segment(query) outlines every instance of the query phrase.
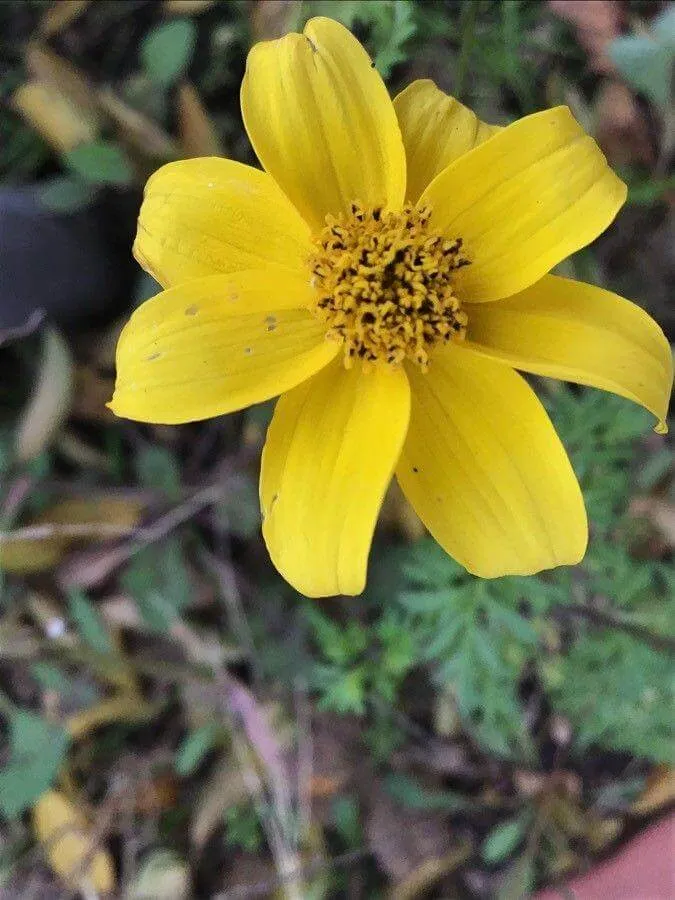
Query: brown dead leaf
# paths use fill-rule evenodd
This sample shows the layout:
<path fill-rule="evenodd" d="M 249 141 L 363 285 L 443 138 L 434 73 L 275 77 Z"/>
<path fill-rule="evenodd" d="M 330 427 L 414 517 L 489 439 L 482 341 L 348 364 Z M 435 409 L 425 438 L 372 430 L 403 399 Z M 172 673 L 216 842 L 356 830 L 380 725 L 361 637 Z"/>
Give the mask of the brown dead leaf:
<path fill-rule="evenodd" d="M 181 157 L 188 158 L 207 156 L 224 156 L 224 150 L 212 121 L 209 117 L 194 86 L 190 82 L 185 82 L 180 85 L 177 95 L 178 129 L 180 139 Z"/>
<path fill-rule="evenodd" d="M 646 786 L 642 794 L 631 806 L 631 811 L 639 815 L 649 815 L 670 804 L 675 802 L 675 769 L 665 765 L 659 765 L 651 772 L 647 780 Z"/>
<path fill-rule="evenodd" d="M 79 17 L 84 12 L 91 2 L 91 0 L 56 0 L 45 12 L 40 23 L 39 29 L 42 36 L 47 38 L 59 33 Z"/>
<path fill-rule="evenodd" d="M 614 79 L 607 79 L 601 85 L 596 98 L 596 138 L 613 166 L 623 166 L 638 162 L 650 167 L 655 161 L 654 148 L 650 140 L 646 121 L 633 94 L 625 84 Z"/>
<path fill-rule="evenodd" d="M 148 721 L 157 712 L 156 708 L 146 703 L 135 693 L 125 693 L 102 701 L 68 718 L 65 725 L 73 740 L 80 740 L 97 728 L 112 723 L 138 724 Z"/>
<path fill-rule="evenodd" d="M 629 512 L 633 517 L 645 519 L 651 524 L 664 540 L 670 549 L 675 548 L 675 506 L 667 500 L 657 496 L 635 497 L 631 502 Z"/>
<path fill-rule="evenodd" d="M 18 461 L 26 462 L 35 458 L 46 449 L 65 421 L 69 412 L 73 389 L 73 360 L 71 351 L 67 342 L 55 327 L 49 326 L 45 329 L 39 367 L 30 398 L 22 411 L 16 430 L 14 441 L 14 451 Z"/>
<path fill-rule="evenodd" d="M 167 771 L 156 775 L 139 785 L 135 791 L 135 810 L 142 815 L 156 817 L 169 810 L 175 808 L 178 801 L 178 784 L 176 776 L 173 772 Z"/>
<path fill-rule="evenodd" d="M 548 782 L 547 774 L 541 772 L 523 769 L 516 769 L 513 774 L 513 778 L 515 786 L 519 794 L 524 797 L 530 798 L 538 796 L 546 789 Z"/>
<path fill-rule="evenodd" d="M 258 779 L 247 777 L 247 773 L 243 771 L 241 765 L 229 756 L 224 756 L 216 764 L 205 782 L 194 805 L 189 832 L 191 844 L 198 850 L 202 849 L 208 840 L 212 832 L 222 821 L 223 815 L 226 810 L 243 802 L 247 799 L 254 799 L 251 795 L 252 791 L 262 787 Z M 254 773 L 254 762 L 251 754 L 250 773 Z"/>
<path fill-rule="evenodd" d="M 299 4 L 294 0 L 259 0 L 254 5 L 251 15 L 251 27 L 255 41 L 271 40 L 281 37 L 290 30 L 290 24 Z"/>
<path fill-rule="evenodd" d="M 106 405 L 112 395 L 114 384 L 114 377 L 110 374 L 102 374 L 96 366 L 81 365 L 76 368 L 75 375 L 75 388 L 71 413 L 75 417 L 95 422 L 109 422 L 115 420 L 115 416 Z"/>
<path fill-rule="evenodd" d="M 119 98 L 110 88 L 104 88 L 98 92 L 98 101 L 101 108 L 117 127 L 120 140 L 130 149 L 145 159 L 169 160 L 178 157 L 178 149 L 174 140 L 150 118 L 139 112 Z"/>
<path fill-rule="evenodd" d="M 392 888 L 388 895 L 389 900 L 411 900 L 424 896 L 429 889 L 442 878 L 448 875 L 464 864 L 470 856 L 473 849 L 472 842 L 466 839 L 443 858 L 439 859 L 433 858 L 426 860 L 403 881 Z"/>
<path fill-rule="evenodd" d="M 273 861 L 260 853 L 255 854 L 240 851 L 236 855 L 228 869 L 223 885 L 227 890 L 220 896 L 225 896 L 229 893 L 234 897 L 258 896 L 270 900 L 280 900 L 280 895 L 273 890 L 278 885 L 279 877 Z"/>
<path fill-rule="evenodd" d="M 96 136 L 96 129 L 92 127 L 92 123 L 83 118 L 77 109 L 65 96 L 52 86 L 38 80 L 31 80 L 17 88 L 12 97 L 12 104 L 14 108 L 27 124 L 40 134 L 53 149 L 60 153 L 67 152 L 80 144 L 93 141 Z"/>
<path fill-rule="evenodd" d="M 42 43 L 33 41 L 28 44 L 24 57 L 26 68 L 32 78 L 53 88 L 67 98 L 82 119 L 89 123 L 92 131 L 97 131 L 101 123 L 101 116 L 95 90 L 90 81 L 82 72 Z"/>
<path fill-rule="evenodd" d="M 164 9 L 167 15 L 195 15 L 205 11 L 215 5 L 216 0 L 164 0 Z"/>
<path fill-rule="evenodd" d="M 384 871 L 397 882 L 403 882 L 423 866 L 433 861 L 437 863 L 449 857 L 453 850 L 450 832 L 442 814 L 428 812 L 406 808 L 395 802 L 381 783 L 376 781 L 372 784 L 370 806 L 366 822 L 366 833 L 369 846 Z"/>
<path fill-rule="evenodd" d="M 84 535 L 86 539 L 99 539 L 109 537 L 111 533 L 126 533 L 138 525 L 143 511 L 143 505 L 140 499 L 132 496 L 118 496 L 102 494 L 85 497 L 60 500 L 43 512 L 37 521 L 68 525 L 79 525 L 88 526 L 88 531 Z"/>
<path fill-rule="evenodd" d="M 103 849 L 97 848 L 93 830 L 84 813 L 63 794 L 56 791 L 48 791 L 40 797 L 33 809 L 33 825 L 37 840 L 43 847 L 46 859 L 52 869 L 66 886 L 87 896 L 91 896 L 93 892 L 104 894 L 112 892 L 115 886 L 115 876 L 111 856 Z"/>
<path fill-rule="evenodd" d="M 60 561 L 68 545 L 66 541 L 47 537 L 28 540 L 15 540 L 10 536 L 4 537 L 0 535 L 0 571 L 16 575 L 25 575 L 49 570 Z"/>
<path fill-rule="evenodd" d="M 311 739 L 312 761 L 308 784 L 300 784 L 299 791 L 306 791 L 312 801 L 312 819 L 325 825 L 333 821 L 333 799 L 338 794 L 350 793 L 354 788 L 354 780 L 358 777 L 368 778 L 367 770 L 363 763 L 363 750 L 360 727 L 357 720 L 347 716 L 339 717 L 326 713 L 314 715 L 311 725 Z M 302 771 L 292 771 L 293 782 L 299 783 L 303 778 Z"/>
<path fill-rule="evenodd" d="M 141 502 L 135 498 L 100 495 L 87 498 L 62 500 L 48 507 L 26 524 L 9 532 L 0 533 L 0 569 L 15 574 L 27 574 L 48 570 L 58 563 L 74 542 L 89 542 L 128 534 L 140 521 L 143 509 Z"/>
<path fill-rule="evenodd" d="M 313 799 L 324 799 L 334 797 L 343 785 L 343 779 L 338 777 L 324 776 L 320 776 L 312 775 L 310 782 L 310 794 Z"/>
<path fill-rule="evenodd" d="M 624 825 L 623 819 L 618 817 L 604 818 L 590 814 L 587 820 L 586 838 L 590 847 L 594 853 L 599 853 L 616 840 L 622 832 Z"/>
<path fill-rule="evenodd" d="M 589 66 L 592 70 L 602 74 L 610 74 L 616 71 L 613 63 L 607 53 L 607 47 L 610 42 L 620 35 L 623 18 L 622 4 L 616 0 L 549 0 L 549 6 L 553 13 L 574 27 L 579 43 L 587 52 Z"/>

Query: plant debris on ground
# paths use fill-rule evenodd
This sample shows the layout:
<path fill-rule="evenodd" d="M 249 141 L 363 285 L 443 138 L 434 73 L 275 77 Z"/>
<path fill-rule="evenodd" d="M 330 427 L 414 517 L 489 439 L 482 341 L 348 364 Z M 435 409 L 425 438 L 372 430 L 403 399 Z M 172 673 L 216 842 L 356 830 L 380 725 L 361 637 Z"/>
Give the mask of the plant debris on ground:
<path fill-rule="evenodd" d="M 673 341 L 675 318 L 667 297 L 673 274 L 672 218 L 675 129 L 669 80 L 675 54 L 675 6 L 661 2 L 493 0 L 233 0 L 6 0 L 0 7 L 0 196 L 32 191 L 27 230 L 0 251 L 27 254 L 32 285 L 0 284 L 0 893 L 3 897 L 246 898 L 458 897 L 515 900 L 604 859 L 673 803 L 673 651 L 675 647 L 675 468 L 671 439 L 653 435 L 651 417 L 626 401 L 592 390 L 535 381 L 581 481 L 592 532 L 583 563 L 530 578 L 474 579 L 442 552 L 395 489 L 386 497 L 364 596 L 308 602 L 276 575 L 261 539 L 256 475 L 272 403 L 205 423 L 156 428 L 114 418 L 105 406 L 113 390 L 115 340 L 129 311 L 158 287 L 130 261 L 130 242 L 143 182 L 168 159 L 219 154 L 254 163 L 241 123 L 237 93 L 251 43 L 300 28 L 314 14 L 338 17 L 363 40 L 393 92 L 414 78 L 431 77 L 490 122 L 502 123 L 544 107 L 567 102 L 629 185 L 629 202 L 607 235 L 564 265 L 566 274 L 614 289 L 649 309 Z M 101 234 L 70 282 L 60 283 L 58 240 L 81 216 L 86 225 L 69 253 L 85 252 L 85 235 Z M 17 313 L 17 296 L 31 301 Z"/>

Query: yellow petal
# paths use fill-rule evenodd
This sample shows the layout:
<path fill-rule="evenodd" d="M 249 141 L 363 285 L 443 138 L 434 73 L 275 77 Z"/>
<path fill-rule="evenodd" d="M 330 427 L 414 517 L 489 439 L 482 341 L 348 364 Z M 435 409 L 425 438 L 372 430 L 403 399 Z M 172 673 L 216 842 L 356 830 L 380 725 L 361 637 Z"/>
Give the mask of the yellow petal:
<path fill-rule="evenodd" d="M 523 378 L 505 365 L 481 357 L 462 347 L 451 346 L 434 353 L 427 376 L 411 366 L 409 373 L 412 395 L 410 429 L 397 471 L 398 481 L 420 517 L 442 547 L 474 574 L 484 577 L 532 574 L 546 568 L 579 562 L 587 544 L 587 521 L 580 489 L 566 454 L 543 407 Z"/>
<path fill-rule="evenodd" d="M 147 301 L 136 310 L 121 334 L 117 350 L 117 384 L 110 406 L 115 414 L 140 421 L 173 424 L 199 420 L 231 412 L 273 397 L 310 377 L 333 358 L 340 348 L 325 339 L 325 327 L 302 306 L 307 302 L 310 289 L 305 280 L 279 269 L 271 269 L 202 278 L 163 292 Z"/>
<path fill-rule="evenodd" d="M 261 481 L 263 532 L 272 560 L 279 571 L 299 592 L 311 597 L 361 593 L 365 585 L 367 562 L 372 536 L 383 496 L 391 479 L 407 429 L 410 405 L 408 381 L 402 369 L 392 371 L 382 366 L 364 374 L 359 365 L 347 371 L 338 360 L 310 380 L 280 398 L 268 434 L 262 460 Z"/>
<path fill-rule="evenodd" d="M 414 81 L 393 100 L 401 131 L 407 159 L 407 181 L 406 200 L 416 202 L 429 183 L 445 168 L 456 159 L 501 130 L 499 126 L 484 123 L 468 108 L 442 91 L 429 79 Z"/>
<path fill-rule="evenodd" d="M 208 157 L 169 163 L 153 174 L 147 184 L 139 218 L 134 254 L 141 265 L 165 288 L 204 276 L 262 267 L 269 262 L 295 270 L 304 266 L 311 251 L 308 228 L 270 176 L 254 168 L 226 159 Z"/>
<path fill-rule="evenodd" d="M 505 298 L 532 285 L 561 260 L 592 241 L 608 227 L 626 198 L 626 187 L 609 168 L 605 158 L 591 137 L 587 136 L 565 106 L 523 117 L 444 169 L 424 192 L 420 201 L 433 207 L 433 225 L 448 236 L 463 238 L 465 254 L 472 263 L 457 272 L 457 294 L 466 301 L 479 302 Z"/>
<path fill-rule="evenodd" d="M 588 385 L 612 392 L 642 405 L 659 419 L 658 430 L 663 431 L 673 380 L 673 361 L 669 343 L 657 323 L 642 309 L 624 298 L 592 285 L 549 275 L 521 293 L 497 303 L 468 305 L 468 343 L 474 350 L 528 372 Z"/>
<path fill-rule="evenodd" d="M 362 46 L 341 24 L 326 18 L 314 18 L 306 26 L 303 34 L 289 34 L 278 40 L 257 44 L 250 52 L 241 91 L 242 114 L 249 137 L 261 163 L 282 188 L 315 232 L 324 227 L 326 214 L 346 212 L 355 199 L 368 206 L 401 206 L 405 190 L 405 156 L 396 114 L 383 81 Z"/>

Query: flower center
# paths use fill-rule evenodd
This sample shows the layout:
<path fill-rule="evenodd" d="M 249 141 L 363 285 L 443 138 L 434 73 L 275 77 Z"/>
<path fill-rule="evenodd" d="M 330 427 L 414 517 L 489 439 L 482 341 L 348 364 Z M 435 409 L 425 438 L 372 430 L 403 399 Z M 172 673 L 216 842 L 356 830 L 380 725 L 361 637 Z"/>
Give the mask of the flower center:
<path fill-rule="evenodd" d="M 398 213 L 375 208 L 369 210 L 354 202 L 349 214 L 326 218 L 326 225 L 316 240 L 316 252 L 310 260 L 317 300 L 313 312 L 327 323 L 329 338 L 343 342 L 345 367 L 349 368 L 355 358 L 367 363 L 382 361 L 395 365 L 408 358 L 427 370 L 430 349 L 437 343 L 464 339 L 468 320 L 453 289 L 453 271 L 469 263 L 461 254 L 462 239 L 448 240 L 429 229 L 431 210 L 408 204 Z"/>

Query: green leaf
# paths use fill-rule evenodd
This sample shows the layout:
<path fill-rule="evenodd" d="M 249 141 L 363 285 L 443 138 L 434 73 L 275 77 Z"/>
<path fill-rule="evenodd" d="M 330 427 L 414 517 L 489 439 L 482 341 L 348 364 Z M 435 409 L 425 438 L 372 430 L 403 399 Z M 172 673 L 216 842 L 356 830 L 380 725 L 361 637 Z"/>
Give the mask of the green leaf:
<path fill-rule="evenodd" d="M 228 808 L 224 814 L 226 830 L 226 844 L 232 847 L 239 847 L 250 853 L 254 853 L 259 850 L 263 839 L 261 824 L 256 808 L 250 803 L 242 803 Z"/>
<path fill-rule="evenodd" d="M 9 738 L 11 753 L 10 761 L 0 772 L 0 810 L 7 818 L 15 818 L 32 805 L 52 784 L 65 758 L 69 744 L 69 736 L 63 728 L 46 721 L 39 716 L 22 709 L 15 709 L 9 716 Z"/>
<path fill-rule="evenodd" d="M 98 185 L 107 185 L 124 186 L 133 182 L 134 174 L 131 164 L 121 148 L 113 142 L 102 140 L 92 142 L 78 146 L 64 154 L 64 162 L 68 169 L 86 182 Z"/>
<path fill-rule="evenodd" d="M 662 12 L 655 16 L 651 23 L 651 30 L 654 36 L 659 43 L 675 51 L 675 5 L 669 4 Z"/>
<path fill-rule="evenodd" d="M 526 852 L 510 866 L 497 892 L 496 900 L 523 900 L 530 897 L 535 879 L 534 856 L 532 852 Z"/>
<path fill-rule="evenodd" d="M 674 56 L 673 48 L 663 44 L 645 35 L 618 37 L 608 45 L 608 53 L 617 68 L 630 84 L 662 107 L 667 107 L 671 101 L 672 71 Z"/>
<path fill-rule="evenodd" d="M 38 196 L 41 203 L 49 210 L 60 213 L 67 213 L 76 212 L 88 207 L 91 203 L 95 195 L 95 189 L 92 184 L 76 176 L 65 175 L 56 177 L 38 188 Z"/>
<path fill-rule="evenodd" d="M 363 833 L 360 820 L 358 802 L 354 796 L 341 796 L 334 799 L 331 805 L 331 811 L 332 819 L 336 829 L 346 846 L 358 848 L 363 840 Z"/>
<path fill-rule="evenodd" d="M 178 774 L 184 777 L 193 773 L 198 767 L 206 755 L 215 745 L 219 729 L 215 723 L 209 723 L 189 733 L 178 748 L 175 759 L 175 768 Z"/>
<path fill-rule="evenodd" d="M 71 678 L 62 672 L 57 666 L 44 662 L 35 662 L 31 667 L 31 674 L 43 689 L 55 692 L 72 701 L 80 702 L 85 706 L 91 706 L 100 699 L 99 691 L 90 683 L 82 679 Z"/>
<path fill-rule="evenodd" d="M 505 859 L 514 851 L 525 835 L 530 816 L 521 816 L 500 824 L 490 831 L 482 847 L 482 858 L 489 866 L 498 863 Z"/>
<path fill-rule="evenodd" d="M 143 618 L 150 628 L 163 633 L 168 632 L 182 612 L 190 603 L 192 596 L 191 583 L 180 540 L 175 537 L 165 541 L 159 546 L 150 546 L 138 553 L 130 566 L 121 579 L 125 588 L 133 597 Z"/>
<path fill-rule="evenodd" d="M 197 36 L 197 27 L 190 19 L 179 19 L 158 26 L 148 33 L 141 47 L 141 58 L 145 69 L 149 77 L 162 86 L 170 86 L 186 71 L 194 52 Z"/>
<path fill-rule="evenodd" d="M 105 654 L 112 654 L 114 650 L 107 628 L 97 609 L 85 595 L 78 591 L 72 591 L 69 596 L 69 612 L 83 641 L 92 649 L 98 653 Z"/>
<path fill-rule="evenodd" d="M 385 780 L 385 784 L 387 791 L 398 803 L 411 809 L 432 811 L 433 810 L 458 811 L 472 807 L 472 803 L 461 795 L 448 791 L 431 791 L 424 788 L 413 779 L 403 774 L 397 773 L 390 773 Z"/>
<path fill-rule="evenodd" d="M 665 446 L 648 459 L 637 474 L 637 484 L 642 490 L 647 491 L 651 489 L 669 473 L 673 467 L 674 462 L 672 450 Z M 675 178 L 673 181 L 673 187 L 675 187 Z"/>
<path fill-rule="evenodd" d="M 367 671 L 360 666 L 348 671 L 342 671 L 333 667 L 319 665 L 314 668 L 312 682 L 322 694 L 317 706 L 322 710 L 331 710 L 341 714 L 363 715 L 366 710 L 366 689 Z"/>
<path fill-rule="evenodd" d="M 636 756 L 668 764 L 675 762 L 672 727 L 672 714 L 675 698 L 671 660 L 666 653 L 661 653 L 623 632 L 607 629 L 598 629 L 581 635 L 565 655 L 561 655 L 554 670 L 543 668 L 554 709 L 568 719 L 573 726 L 576 749 L 580 752 L 588 752 L 589 747 L 597 746 L 614 751 L 626 751 Z"/>
<path fill-rule="evenodd" d="M 397 594 L 397 599 L 410 613 L 427 613 L 441 610 L 447 603 L 447 590 L 442 589 L 438 590 L 405 590 Z"/>
<path fill-rule="evenodd" d="M 663 178 L 656 178 L 650 177 L 643 180 L 630 182 L 627 203 L 638 206 L 651 206 L 665 199 L 668 193 L 675 190 L 675 175 Z"/>
<path fill-rule="evenodd" d="M 141 448 L 136 455 L 134 462 L 137 477 L 140 483 L 145 487 L 162 492 L 171 500 L 179 500 L 181 493 L 181 483 L 180 468 L 174 454 L 165 447 L 149 445 Z"/>
<path fill-rule="evenodd" d="M 215 506 L 214 510 L 226 530 L 231 534 L 242 539 L 251 539 L 258 533 L 261 521 L 258 487 L 250 477 L 244 473 L 240 473 L 229 479 L 227 493 L 224 500 Z"/>

